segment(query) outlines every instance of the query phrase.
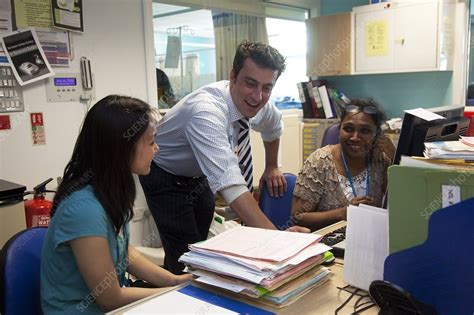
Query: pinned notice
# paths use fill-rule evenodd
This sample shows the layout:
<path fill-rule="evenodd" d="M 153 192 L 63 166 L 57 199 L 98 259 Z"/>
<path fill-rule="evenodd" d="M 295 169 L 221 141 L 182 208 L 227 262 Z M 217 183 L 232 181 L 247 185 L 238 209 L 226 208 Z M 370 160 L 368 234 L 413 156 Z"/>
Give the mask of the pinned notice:
<path fill-rule="evenodd" d="M 21 31 L 12 33 L 2 37 L 2 44 L 10 64 L 12 65 L 12 70 L 18 82 L 21 86 L 44 79 L 54 74 L 40 44 L 35 29 L 28 29 Z"/>
<path fill-rule="evenodd" d="M 365 24 L 365 54 L 367 57 L 378 56 L 384 56 L 388 55 L 388 34 L 387 30 L 388 28 L 386 19 L 379 21 L 375 21 L 369 22 Z"/>
<path fill-rule="evenodd" d="M 30 116 L 32 132 L 32 135 L 33 145 L 44 145 L 46 144 L 45 137 L 45 130 L 44 126 L 43 113 L 31 113 Z"/>

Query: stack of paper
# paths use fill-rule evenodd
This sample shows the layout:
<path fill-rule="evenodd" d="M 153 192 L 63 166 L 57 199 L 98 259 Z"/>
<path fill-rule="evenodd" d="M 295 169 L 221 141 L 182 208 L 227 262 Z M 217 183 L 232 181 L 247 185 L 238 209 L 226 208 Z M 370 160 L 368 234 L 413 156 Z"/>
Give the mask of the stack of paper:
<path fill-rule="evenodd" d="M 444 169 L 466 170 L 470 171 L 474 171 L 474 165 L 473 161 L 468 161 L 460 159 L 430 159 L 423 157 L 418 157 L 414 156 L 410 157 L 406 156 L 401 157 L 400 165 L 403 166 L 423 168 Z"/>
<path fill-rule="evenodd" d="M 198 277 L 195 281 L 220 288 L 252 298 L 275 307 L 283 307 L 293 302 L 313 288 L 321 284 L 328 279 L 329 270 L 321 266 L 322 254 L 331 248 L 318 242 L 322 236 L 315 234 L 296 233 L 239 226 L 206 241 L 189 246 L 190 252 L 183 254 L 179 259 L 187 266 L 186 270 Z"/>
<path fill-rule="evenodd" d="M 469 146 L 474 147 L 474 137 L 464 136 L 460 136 L 460 141 L 465 144 Z"/>
<path fill-rule="evenodd" d="M 427 158 L 434 159 L 474 159 L 474 146 L 472 146 L 460 141 L 437 141 L 433 142 L 425 142 L 425 149 L 424 154 Z"/>

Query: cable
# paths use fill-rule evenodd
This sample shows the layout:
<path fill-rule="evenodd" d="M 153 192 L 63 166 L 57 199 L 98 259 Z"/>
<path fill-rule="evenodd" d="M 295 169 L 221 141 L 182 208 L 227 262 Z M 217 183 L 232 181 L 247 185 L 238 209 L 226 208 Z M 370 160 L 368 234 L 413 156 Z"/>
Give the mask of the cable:
<path fill-rule="evenodd" d="M 371 297 L 367 294 L 363 294 L 365 295 L 360 295 L 358 299 L 356 301 L 354 305 L 354 309 L 356 309 L 359 305 L 359 304 L 363 299 L 368 297 L 369 298 Z"/>
<path fill-rule="evenodd" d="M 347 292 L 351 294 L 355 294 L 357 296 L 366 296 L 365 294 L 357 293 L 355 293 L 359 291 L 364 292 L 366 291 L 364 291 L 359 289 L 351 286 L 352 285 L 347 285 L 343 287 L 337 287 L 339 290 Z M 351 289 L 353 290 L 350 290 Z"/>
<path fill-rule="evenodd" d="M 368 309 L 372 308 L 372 307 L 376 306 L 376 304 L 372 302 L 371 304 L 365 307 L 358 310 L 357 310 L 355 314 L 358 314 L 363 312 L 367 310 Z"/>
<path fill-rule="evenodd" d="M 357 314 L 362 312 L 374 306 L 375 304 L 373 300 L 371 299 L 370 295 L 366 294 L 368 295 L 360 296 L 354 305 L 354 314 Z M 369 300 L 362 303 L 359 303 L 365 298 L 369 298 Z"/>
<path fill-rule="evenodd" d="M 337 265 L 344 266 L 344 263 L 342 262 L 335 261 L 336 266 Z"/>
<path fill-rule="evenodd" d="M 335 315 L 337 315 L 340 310 L 345 307 L 350 300 L 355 296 L 356 296 L 359 289 L 357 289 L 353 292 L 352 292 L 350 296 L 335 310 Z M 349 286 L 347 286 L 344 288 L 338 288 L 347 292 L 351 292 L 346 290 L 348 289 L 345 289 Z"/>
<path fill-rule="evenodd" d="M 368 293 L 364 293 L 365 291 L 359 289 L 351 286 L 347 285 L 343 287 L 337 287 L 340 291 L 344 291 L 351 294 L 335 311 L 335 315 L 340 311 L 356 296 L 358 297 L 354 305 L 354 314 L 358 314 L 376 305 L 373 301 Z M 369 301 L 360 302 L 365 298 L 369 298 Z"/>
<path fill-rule="evenodd" d="M 356 311 L 356 308 L 359 308 L 365 305 L 370 304 L 374 304 L 374 301 L 370 300 L 366 301 L 362 303 L 358 304 L 356 302 L 356 304 L 354 307 Z"/>

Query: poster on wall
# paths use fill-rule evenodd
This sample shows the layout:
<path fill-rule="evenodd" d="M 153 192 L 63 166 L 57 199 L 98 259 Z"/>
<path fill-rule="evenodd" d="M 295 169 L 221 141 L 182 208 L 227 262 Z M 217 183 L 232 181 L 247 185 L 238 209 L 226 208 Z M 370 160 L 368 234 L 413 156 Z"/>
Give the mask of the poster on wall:
<path fill-rule="evenodd" d="M 82 0 L 51 0 L 52 2 L 53 26 L 59 28 L 66 29 L 71 31 L 82 32 L 84 31 L 83 22 L 83 9 Z"/>
<path fill-rule="evenodd" d="M 3 46 L 15 77 L 21 86 L 44 79 L 55 74 L 45 56 L 37 37 L 35 30 L 31 29 L 27 29 L 4 36 L 0 39 Z"/>
<path fill-rule="evenodd" d="M 381 20 L 379 21 L 375 21 L 367 22 L 365 26 L 365 57 L 384 56 L 388 56 L 388 22 L 385 20 Z"/>
<path fill-rule="evenodd" d="M 68 67 L 70 63 L 70 49 L 69 40 L 68 36 L 69 32 L 65 30 L 44 31 L 40 30 L 36 30 L 37 35 L 42 47 L 44 53 L 49 63 L 53 67 Z"/>
<path fill-rule="evenodd" d="M 0 36 L 1 36 L 5 35 L 13 31 L 12 30 L 11 7 L 10 0 L 0 0 Z M 1 44 L 0 46 L 0 65 L 3 65 L 8 64 L 8 60 L 5 53 L 3 48 Z"/>
<path fill-rule="evenodd" d="M 48 1 L 42 0 L 15 0 L 13 3 L 14 15 L 15 17 L 16 29 L 31 28 L 47 30 L 51 30 L 53 28 L 52 19 L 51 9 L 51 5 Z"/>

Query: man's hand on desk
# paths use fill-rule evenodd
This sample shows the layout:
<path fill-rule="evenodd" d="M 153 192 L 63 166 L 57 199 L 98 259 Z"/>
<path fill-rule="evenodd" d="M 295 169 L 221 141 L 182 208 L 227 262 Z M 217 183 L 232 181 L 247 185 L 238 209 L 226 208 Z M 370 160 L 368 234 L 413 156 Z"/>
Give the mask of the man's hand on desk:
<path fill-rule="evenodd" d="M 262 187 L 263 184 L 266 183 L 270 196 L 275 197 L 281 197 L 287 190 L 287 183 L 285 178 L 282 172 L 278 167 L 273 167 L 268 166 L 265 169 L 260 179 L 259 183 L 259 187 Z"/>
<path fill-rule="evenodd" d="M 309 233 L 311 232 L 309 228 L 298 226 L 293 226 L 288 228 L 284 231 L 294 232 L 305 233 Z"/>

